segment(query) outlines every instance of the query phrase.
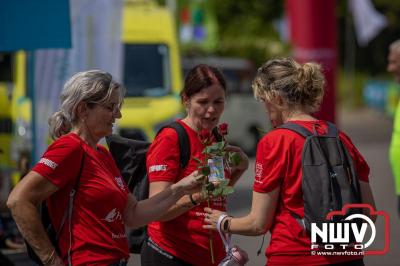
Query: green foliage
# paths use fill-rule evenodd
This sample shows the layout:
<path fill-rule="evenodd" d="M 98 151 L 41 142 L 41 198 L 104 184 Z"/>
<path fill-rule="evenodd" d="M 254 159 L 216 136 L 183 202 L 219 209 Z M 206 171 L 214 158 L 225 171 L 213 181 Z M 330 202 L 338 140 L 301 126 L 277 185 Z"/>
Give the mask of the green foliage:
<path fill-rule="evenodd" d="M 208 164 L 208 159 L 219 156 L 224 158 L 224 163 L 232 167 L 239 165 L 241 161 L 241 157 L 239 153 L 233 152 L 229 152 L 225 151 L 227 144 L 225 140 L 206 146 L 202 152 L 206 157 L 202 160 L 198 158 L 194 157 L 192 158 L 198 163 L 197 167 L 201 174 L 205 176 L 210 176 L 210 168 Z M 209 182 L 207 177 L 203 183 L 202 193 L 203 193 L 209 196 L 217 197 L 222 196 L 226 196 L 234 192 L 233 187 L 229 186 L 229 179 L 224 179 L 216 183 Z"/>
<path fill-rule="evenodd" d="M 283 16 L 284 10 L 284 1 L 264 0 L 238 1 L 226 0 L 204 0 L 204 4 L 216 19 L 217 43 L 214 50 L 206 50 L 196 46 L 189 46 L 183 51 L 185 55 L 204 55 L 211 53 L 223 56 L 230 56 L 247 58 L 259 65 L 272 57 L 288 55 L 290 51 L 290 45 L 282 42 L 273 26 L 273 22 Z M 388 0 L 372 0 L 374 7 L 388 19 L 389 25 L 366 47 L 359 47 L 356 40 L 352 18 L 348 8 L 348 0 L 336 1 L 337 26 L 339 63 L 342 67 L 349 56 L 348 50 L 351 46 L 355 55 L 355 70 L 373 76 L 385 73 L 386 69 L 388 48 L 389 44 L 400 37 L 400 1 Z M 177 0 L 178 10 L 182 3 L 191 0 Z M 346 40 L 345 35 L 350 29 L 350 40 Z M 158 0 L 160 4 L 165 4 L 166 0 Z"/>
<path fill-rule="evenodd" d="M 241 160 L 240 154 L 239 154 L 235 152 L 231 152 L 233 153 L 229 153 L 228 158 L 227 160 L 229 165 L 235 166 L 240 165 L 238 164 L 242 161 Z"/>
<path fill-rule="evenodd" d="M 210 169 L 208 165 L 203 165 L 199 167 L 200 173 L 204 176 L 208 176 L 210 173 Z"/>
<path fill-rule="evenodd" d="M 283 1 L 263 0 L 240 1 L 224 0 L 206 0 L 201 2 L 206 12 L 206 16 L 216 25 L 213 27 L 208 27 L 209 32 L 212 28 L 211 34 L 215 36 L 215 42 L 213 42 L 212 49 L 207 49 L 203 46 L 195 43 L 187 44 L 181 46 L 183 53 L 187 56 L 198 56 L 205 55 L 210 53 L 225 56 L 241 57 L 249 59 L 258 65 L 264 62 L 266 58 L 287 54 L 290 46 L 279 41 L 279 35 L 272 25 L 273 21 L 280 18 L 283 13 Z M 178 12 L 183 6 L 187 6 L 190 0 L 177 0 Z"/>
<path fill-rule="evenodd" d="M 227 56 L 237 56 L 250 59 L 258 65 L 265 61 L 265 59 L 280 55 L 286 54 L 288 50 L 289 46 L 280 42 L 277 31 L 273 27 L 272 22 L 282 16 L 283 6 L 283 1 L 261 0 L 243 1 L 213 0 L 218 24 L 219 34 L 220 40 L 217 52 L 222 55 Z"/>
<path fill-rule="evenodd" d="M 226 142 L 224 141 L 220 141 L 222 142 L 217 142 L 213 144 L 208 146 L 203 150 L 203 154 L 209 154 L 211 157 L 220 156 L 224 157 L 225 153 L 224 150 L 226 146 Z"/>
<path fill-rule="evenodd" d="M 218 183 L 214 183 L 216 184 L 210 182 L 206 184 L 203 188 L 203 193 L 207 194 L 208 195 L 212 195 L 213 197 L 217 197 L 226 196 L 234 192 L 234 190 L 232 186 L 229 186 L 229 181 L 230 180 L 226 179 Z"/>

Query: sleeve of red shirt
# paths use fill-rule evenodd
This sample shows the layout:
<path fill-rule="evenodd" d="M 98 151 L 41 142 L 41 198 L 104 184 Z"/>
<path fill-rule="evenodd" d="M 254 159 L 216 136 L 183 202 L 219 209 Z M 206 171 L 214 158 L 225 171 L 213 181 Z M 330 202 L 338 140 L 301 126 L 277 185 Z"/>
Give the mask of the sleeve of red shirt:
<path fill-rule="evenodd" d="M 39 161 L 33 168 L 32 170 L 38 173 L 47 179 L 55 185 L 60 188 L 64 187 L 68 182 L 75 178 L 78 174 L 81 162 L 83 151 L 81 146 L 79 142 L 75 141 L 70 138 L 65 137 L 55 141 L 52 145 L 51 144 Z"/>
<path fill-rule="evenodd" d="M 352 157 L 356 172 L 358 173 L 358 179 L 364 182 L 369 182 L 369 179 L 370 169 L 367 163 L 364 158 L 352 142 L 350 138 L 344 133 L 340 131 L 340 137 L 343 143 L 346 147 L 351 157 Z"/>
<path fill-rule="evenodd" d="M 284 148 L 280 146 L 281 142 L 278 136 L 271 132 L 264 137 L 259 143 L 257 147 L 256 159 L 255 166 L 255 179 L 253 189 L 256 192 L 263 193 L 267 193 L 277 188 L 282 182 L 284 176 L 285 166 L 285 161 Z"/>
<path fill-rule="evenodd" d="M 154 141 L 151 145 L 147 154 L 146 163 L 149 180 L 149 182 L 162 181 L 172 182 L 175 183 L 180 171 L 180 153 L 177 132 L 173 129 L 169 128 L 165 128 L 158 135 Z"/>

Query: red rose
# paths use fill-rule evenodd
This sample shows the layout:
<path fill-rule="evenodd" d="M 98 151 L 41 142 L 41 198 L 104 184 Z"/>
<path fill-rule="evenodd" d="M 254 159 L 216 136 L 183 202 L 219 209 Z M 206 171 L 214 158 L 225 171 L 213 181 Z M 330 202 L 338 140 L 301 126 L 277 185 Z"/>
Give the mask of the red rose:
<path fill-rule="evenodd" d="M 220 135 L 224 136 L 228 134 L 228 125 L 227 123 L 223 123 L 218 126 L 218 131 Z"/>
<path fill-rule="evenodd" d="M 208 144 L 208 143 L 211 139 L 211 131 L 204 129 L 200 131 L 199 136 L 201 141 L 204 145 Z"/>

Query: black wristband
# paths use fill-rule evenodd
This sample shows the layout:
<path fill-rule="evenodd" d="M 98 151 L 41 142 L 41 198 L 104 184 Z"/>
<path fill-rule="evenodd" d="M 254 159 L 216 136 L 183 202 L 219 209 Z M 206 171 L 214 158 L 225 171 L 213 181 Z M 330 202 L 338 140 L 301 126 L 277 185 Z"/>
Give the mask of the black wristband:
<path fill-rule="evenodd" d="M 231 222 L 232 216 L 227 216 L 224 220 L 222 226 L 222 228 L 223 232 L 228 233 L 229 233 L 230 226 Z"/>
<path fill-rule="evenodd" d="M 189 198 L 190 200 L 193 205 L 193 206 L 197 206 L 198 204 L 193 198 L 191 193 L 189 196 Z"/>

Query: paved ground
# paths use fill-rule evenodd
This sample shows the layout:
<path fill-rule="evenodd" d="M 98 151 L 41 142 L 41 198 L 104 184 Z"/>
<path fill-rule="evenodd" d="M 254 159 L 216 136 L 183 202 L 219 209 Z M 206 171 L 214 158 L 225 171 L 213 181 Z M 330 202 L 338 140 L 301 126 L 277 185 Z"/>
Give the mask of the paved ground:
<path fill-rule="evenodd" d="M 348 111 L 342 112 L 338 115 L 339 119 L 338 123 L 340 128 L 348 134 L 364 156 L 371 167 L 371 183 L 377 204 L 377 209 L 387 211 L 390 216 L 390 250 L 386 255 L 376 256 L 370 256 L 365 259 L 366 265 L 375 266 L 386 266 L 399 265 L 400 257 L 400 237 L 399 220 L 396 210 L 396 203 L 394 193 L 394 186 L 389 164 L 388 159 L 388 148 L 390 140 L 391 130 L 391 120 L 384 115 L 370 110 L 365 109 L 352 112 Z M 252 170 L 248 170 L 238 184 L 235 193 L 229 198 L 230 213 L 236 216 L 244 215 L 249 211 L 251 204 L 251 191 L 253 179 Z M 260 257 L 256 255 L 261 243 L 262 237 L 252 237 L 234 236 L 233 241 L 247 251 L 250 257 L 250 261 L 248 265 L 265 265 L 264 251 L 269 241 L 268 234 Z M 382 231 L 381 221 L 377 221 L 378 235 L 375 247 L 379 248 L 383 247 L 384 240 Z M 140 265 L 140 261 L 137 255 L 133 255 L 129 265 Z M 15 261 L 19 258 L 19 262 L 15 265 L 32 265 L 29 263 L 25 263 L 20 256 L 14 257 Z M 253 169 L 254 160 L 252 163 L 249 169 Z"/>

